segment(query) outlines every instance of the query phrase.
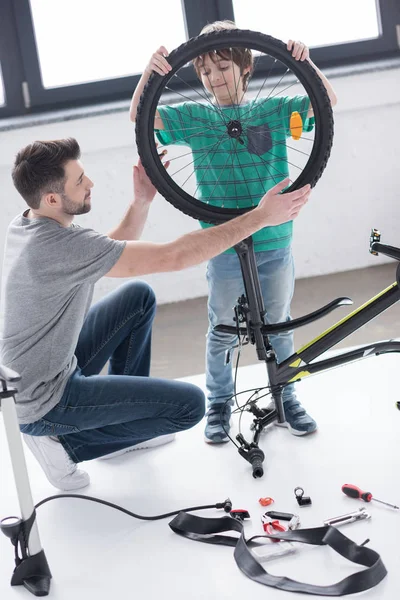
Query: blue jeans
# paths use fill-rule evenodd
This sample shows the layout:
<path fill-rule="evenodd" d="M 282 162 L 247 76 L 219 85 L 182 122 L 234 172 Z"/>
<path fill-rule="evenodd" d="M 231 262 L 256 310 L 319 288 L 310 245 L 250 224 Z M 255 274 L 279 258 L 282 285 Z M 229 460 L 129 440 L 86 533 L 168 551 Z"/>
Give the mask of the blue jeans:
<path fill-rule="evenodd" d="M 144 282 L 137 281 L 126 283 L 94 305 L 89 311 L 82 328 L 76 349 L 78 366 L 68 381 L 63 395 L 59 403 L 41 419 L 34 423 L 20 426 L 22 433 L 40 436 L 57 436 L 72 460 L 76 463 L 93 459 L 156 437 L 188 429 L 197 424 L 204 417 L 205 399 L 202 390 L 193 384 L 149 377 L 151 345 L 151 329 L 156 307 L 155 297 L 151 288 Z M 98 375 L 109 359 L 108 375 Z"/>
<path fill-rule="evenodd" d="M 234 393 L 232 369 L 233 348 L 238 342 L 237 336 L 214 331 L 213 329 L 217 324 L 235 325 L 233 308 L 244 291 L 243 279 L 238 254 L 222 254 L 209 261 L 207 269 L 207 277 L 209 288 L 208 310 L 209 326 L 207 337 L 206 360 L 206 385 L 208 392 L 208 404 L 209 408 L 227 401 Z M 286 248 L 255 253 L 261 288 L 265 306 L 267 323 L 275 323 L 290 320 L 290 305 L 294 289 L 294 266 L 290 247 Z M 293 332 L 287 332 L 268 337 L 280 363 L 294 353 Z M 283 389 L 283 400 L 290 400 L 294 394 L 294 386 L 291 384 Z M 227 363 L 227 356 L 231 359 Z"/>

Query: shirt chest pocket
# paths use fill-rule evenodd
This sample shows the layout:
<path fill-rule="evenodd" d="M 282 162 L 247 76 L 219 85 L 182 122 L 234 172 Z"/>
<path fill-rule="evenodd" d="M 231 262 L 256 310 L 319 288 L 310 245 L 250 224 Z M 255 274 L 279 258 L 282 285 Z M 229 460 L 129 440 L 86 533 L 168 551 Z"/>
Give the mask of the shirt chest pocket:
<path fill-rule="evenodd" d="M 258 126 L 249 126 L 246 131 L 247 135 L 247 149 L 249 153 L 254 154 L 260 156 L 270 151 L 273 146 L 273 142 L 270 130 L 268 125 L 265 123 Z"/>

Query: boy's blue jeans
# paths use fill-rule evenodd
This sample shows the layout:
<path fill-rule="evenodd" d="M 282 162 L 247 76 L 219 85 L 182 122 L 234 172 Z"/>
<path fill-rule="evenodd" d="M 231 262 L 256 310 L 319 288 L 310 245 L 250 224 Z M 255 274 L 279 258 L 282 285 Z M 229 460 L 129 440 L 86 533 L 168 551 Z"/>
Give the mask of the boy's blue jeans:
<path fill-rule="evenodd" d="M 172 380 L 150 378 L 151 329 L 156 307 L 155 297 L 151 288 L 144 282 L 137 281 L 126 283 L 94 305 L 89 311 L 81 331 L 76 350 L 78 365 L 68 382 L 60 402 L 42 418 L 34 423 L 20 426 L 21 431 L 30 435 L 57 436 L 74 462 L 90 460 L 159 436 L 189 429 L 199 422 L 204 414 L 205 399 L 201 389 L 191 384 Z M 109 359 L 109 370 L 106 376 L 98 375 Z"/>
<path fill-rule="evenodd" d="M 233 395 L 234 389 L 232 369 L 233 360 L 233 348 L 238 342 L 237 336 L 214 331 L 213 328 L 218 324 L 235 325 L 233 308 L 239 297 L 245 292 L 238 254 L 222 254 L 208 261 L 207 276 L 209 288 L 208 310 L 209 324 L 206 353 L 206 384 L 208 392 L 208 408 L 225 402 Z M 281 249 L 265 251 L 255 253 L 259 276 L 266 312 L 266 322 L 271 323 L 283 322 L 290 319 L 290 305 L 294 289 L 294 268 L 291 247 Z M 268 337 L 277 355 L 278 362 L 281 362 L 293 353 L 293 332 L 288 332 Z M 294 387 L 292 383 L 283 389 L 283 400 L 288 400 L 294 396 Z M 230 355 L 230 363 L 226 363 L 227 350 Z"/>

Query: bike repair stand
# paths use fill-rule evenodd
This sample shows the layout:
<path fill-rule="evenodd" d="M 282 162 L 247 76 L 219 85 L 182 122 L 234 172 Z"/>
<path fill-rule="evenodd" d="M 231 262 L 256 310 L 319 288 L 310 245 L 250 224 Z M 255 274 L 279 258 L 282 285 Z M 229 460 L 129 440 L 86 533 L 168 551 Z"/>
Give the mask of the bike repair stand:
<path fill-rule="evenodd" d="M 32 496 L 15 406 L 15 395 L 18 391 L 9 385 L 18 381 L 22 378 L 15 372 L 10 369 L 0 365 L 0 407 L 2 411 L 19 503 L 22 519 L 13 516 L 1 520 L 0 525 L 1 530 L 11 541 L 15 549 L 15 567 L 11 581 L 11 586 L 22 585 L 36 596 L 47 596 L 49 592 L 51 575 L 45 554 L 41 546 Z"/>
<path fill-rule="evenodd" d="M 249 444 L 240 433 L 236 439 L 240 442 L 239 454 L 253 465 L 253 477 L 261 477 L 263 473 L 262 463 L 264 459 L 264 453 L 258 446 L 260 436 L 264 428 L 275 420 L 283 424 L 285 420 L 282 398 L 282 387 L 271 385 L 274 379 L 273 371 L 276 361 L 276 356 L 274 351 L 262 329 L 265 324 L 264 318 L 266 314 L 257 267 L 252 237 L 248 237 L 234 247 L 239 259 L 244 283 L 245 295 L 238 299 L 237 316 L 238 321 L 246 324 L 250 343 L 256 346 L 257 355 L 259 360 L 265 361 L 271 388 L 271 393 L 274 403 L 274 409 L 261 409 L 257 406 L 256 401 L 249 403 L 248 410 L 255 416 L 253 428 L 254 432 L 253 442 Z"/>

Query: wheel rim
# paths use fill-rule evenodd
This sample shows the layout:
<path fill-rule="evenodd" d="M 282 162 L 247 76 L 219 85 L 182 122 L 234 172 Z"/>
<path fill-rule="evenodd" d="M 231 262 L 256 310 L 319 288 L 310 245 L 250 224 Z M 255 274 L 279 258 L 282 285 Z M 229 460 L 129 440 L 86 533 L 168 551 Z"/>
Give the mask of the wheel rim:
<path fill-rule="evenodd" d="M 296 189 L 307 183 L 315 184 L 327 161 L 332 141 L 332 115 L 329 100 L 320 80 L 310 65 L 295 62 L 283 43 L 268 36 L 235 30 L 223 34 L 209 34 L 190 41 L 170 54 L 168 58 L 173 70 L 165 77 L 153 75 L 143 96 L 137 126 L 139 151 L 147 171 L 160 192 L 186 213 L 210 222 L 220 222 L 244 213 L 254 207 L 265 192 L 286 176 L 290 176 L 291 184 L 285 191 Z M 224 74 L 222 85 L 232 101 L 231 106 L 221 104 L 215 91 L 216 102 L 210 103 L 210 86 L 204 84 L 196 89 L 188 80 L 188 62 L 209 52 L 219 52 L 216 56 L 227 56 L 227 49 L 231 52 L 229 64 L 238 66 L 232 56 L 232 47 L 249 48 L 255 53 L 254 70 L 247 95 L 241 92 L 239 77 L 230 88 Z M 185 146 L 166 143 L 157 149 L 154 137 L 154 116 L 157 109 L 164 115 L 164 105 L 168 105 L 170 93 L 182 100 L 178 107 L 189 100 L 191 105 L 192 132 L 185 124 Z M 307 120 L 302 116 L 303 132 L 298 121 L 293 120 L 289 134 L 300 134 L 299 139 L 291 138 L 287 141 L 288 118 L 285 113 L 268 115 L 268 108 L 274 101 L 294 91 L 314 108 L 314 127 L 307 133 Z M 252 181 L 241 194 L 232 190 L 236 183 L 232 175 L 236 167 L 244 182 L 248 182 L 250 170 L 254 171 Z M 207 137 L 212 122 L 213 136 L 211 147 L 192 148 L 197 137 Z M 218 174 L 210 178 L 208 173 L 217 153 L 222 154 Z M 170 162 L 169 171 L 165 171 L 158 154 L 165 146 Z M 282 147 L 287 151 L 288 172 L 283 168 Z M 272 146 L 265 151 L 265 145 L 268 137 L 272 138 Z M 247 161 L 241 169 L 240 151 Z M 140 139 L 147 139 L 145 151 L 141 146 Z M 262 68 L 263 75 L 257 78 Z M 168 133 L 171 125 L 168 121 Z"/>

